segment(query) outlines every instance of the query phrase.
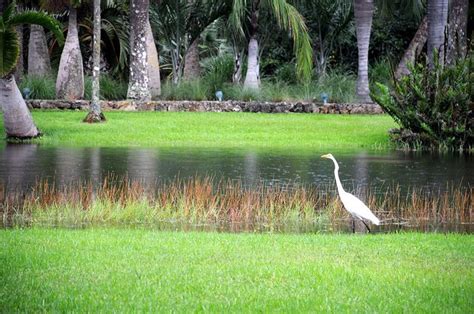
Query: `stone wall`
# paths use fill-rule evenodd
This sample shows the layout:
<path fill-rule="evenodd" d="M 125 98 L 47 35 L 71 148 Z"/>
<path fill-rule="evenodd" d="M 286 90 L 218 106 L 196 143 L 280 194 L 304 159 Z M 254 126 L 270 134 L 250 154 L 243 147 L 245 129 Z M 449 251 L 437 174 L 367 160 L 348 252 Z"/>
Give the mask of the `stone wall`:
<path fill-rule="evenodd" d="M 379 114 L 383 113 L 381 107 L 375 104 L 338 104 L 332 103 L 324 105 L 319 103 L 303 102 L 269 102 L 217 101 L 162 101 L 136 102 L 125 100 L 127 101 L 101 101 L 102 110 L 107 111 L 119 110 L 124 111 L 167 111 L 174 112 L 178 111 L 201 112 L 252 112 L 275 113 L 318 113 L 325 114 L 329 113 L 342 114 Z M 81 100 L 77 101 L 55 100 L 28 100 L 27 103 L 30 108 L 39 109 L 88 110 L 90 101 Z"/>

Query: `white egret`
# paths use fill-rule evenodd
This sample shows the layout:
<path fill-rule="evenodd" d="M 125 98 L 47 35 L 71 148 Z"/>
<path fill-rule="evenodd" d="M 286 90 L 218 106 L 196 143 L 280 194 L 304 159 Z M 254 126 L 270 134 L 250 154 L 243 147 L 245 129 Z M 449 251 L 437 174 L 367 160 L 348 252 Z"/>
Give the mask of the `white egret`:
<path fill-rule="evenodd" d="M 335 168 L 334 173 L 339 196 L 346 210 L 351 214 L 353 218 L 352 223 L 352 229 L 355 233 L 355 224 L 354 219 L 357 218 L 361 220 L 364 224 L 370 233 L 370 229 L 363 219 L 367 219 L 376 225 L 380 225 L 380 221 L 364 203 L 359 199 L 353 195 L 345 191 L 344 190 L 340 181 L 338 173 L 339 168 L 338 164 L 336 160 L 332 154 L 327 154 L 320 157 L 330 159 L 334 162 Z"/>

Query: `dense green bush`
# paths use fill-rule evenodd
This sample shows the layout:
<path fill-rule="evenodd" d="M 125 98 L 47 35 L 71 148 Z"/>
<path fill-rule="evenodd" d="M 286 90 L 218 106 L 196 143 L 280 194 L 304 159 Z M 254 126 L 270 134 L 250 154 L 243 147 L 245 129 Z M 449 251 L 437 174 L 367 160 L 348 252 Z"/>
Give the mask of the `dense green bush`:
<path fill-rule="evenodd" d="M 56 81 L 55 77 L 51 76 L 41 77 L 25 75 L 19 84 L 19 87 L 22 92 L 26 88 L 30 89 L 31 93 L 29 97 L 31 99 L 56 99 L 55 87 Z M 109 75 L 101 75 L 100 80 L 100 98 L 106 100 L 121 100 L 126 99 L 128 86 L 126 82 L 114 79 Z M 91 99 L 92 79 L 93 78 L 85 76 L 85 92 L 84 99 Z"/>
<path fill-rule="evenodd" d="M 413 148 L 423 148 L 449 150 L 461 150 L 472 149 L 474 145 L 474 70 L 474 53 L 464 60 L 460 60 L 456 65 L 443 67 L 436 59 L 432 69 L 421 63 L 411 68 L 411 74 L 395 82 L 392 90 L 385 85 L 378 83 L 371 97 L 389 114 L 399 123 L 402 129 L 391 132 L 391 138 L 399 144 Z"/>
<path fill-rule="evenodd" d="M 208 58 L 203 61 L 204 76 L 203 79 L 209 87 L 207 95 L 208 98 L 213 99 L 217 90 L 222 90 L 225 83 L 232 82 L 232 77 L 234 69 L 234 62 L 232 54 L 223 54 L 223 55 L 215 57 Z"/>
<path fill-rule="evenodd" d="M 56 95 L 55 94 L 55 78 L 51 76 L 38 76 L 30 75 L 32 76 L 25 75 L 19 83 L 19 88 L 24 94 L 24 91 L 27 87 L 30 91 L 29 99 L 55 99 Z"/>

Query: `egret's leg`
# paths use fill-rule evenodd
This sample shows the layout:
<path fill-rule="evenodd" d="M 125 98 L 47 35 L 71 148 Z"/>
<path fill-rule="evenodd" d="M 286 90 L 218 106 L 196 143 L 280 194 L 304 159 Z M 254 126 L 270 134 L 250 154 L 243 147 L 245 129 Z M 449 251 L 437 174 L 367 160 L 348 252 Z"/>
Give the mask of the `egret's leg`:
<path fill-rule="evenodd" d="M 367 224 L 362 220 L 361 221 L 363 222 L 367 229 L 370 234 L 371 232 L 371 231 Z"/>
<path fill-rule="evenodd" d="M 355 233 L 355 219 L 356 218 L 352 217 L 352 232 Z"/>

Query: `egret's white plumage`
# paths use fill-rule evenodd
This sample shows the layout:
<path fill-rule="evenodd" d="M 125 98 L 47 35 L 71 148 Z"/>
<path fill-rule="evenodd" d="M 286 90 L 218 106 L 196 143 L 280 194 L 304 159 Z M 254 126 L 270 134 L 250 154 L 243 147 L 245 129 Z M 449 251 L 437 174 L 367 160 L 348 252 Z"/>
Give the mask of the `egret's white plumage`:
<path fill-rule="evenodd" d="M 339 168 L 338 164 L 336 160 L 332 154 L 328 154 L 320 157 L 324 158 L 331 159 L 335 166 L 334 173 L 337 187 L 340 198 L 345 208 L 353 217 L 361 220 L 366 219 L 379 226 L 380 221 L 364 203 L 359 199 L 353 195 L 347 192 L 345 192 L 340 181 L 338 173 Z M 369 229 L 366 224 L 367 229 Z"/>

